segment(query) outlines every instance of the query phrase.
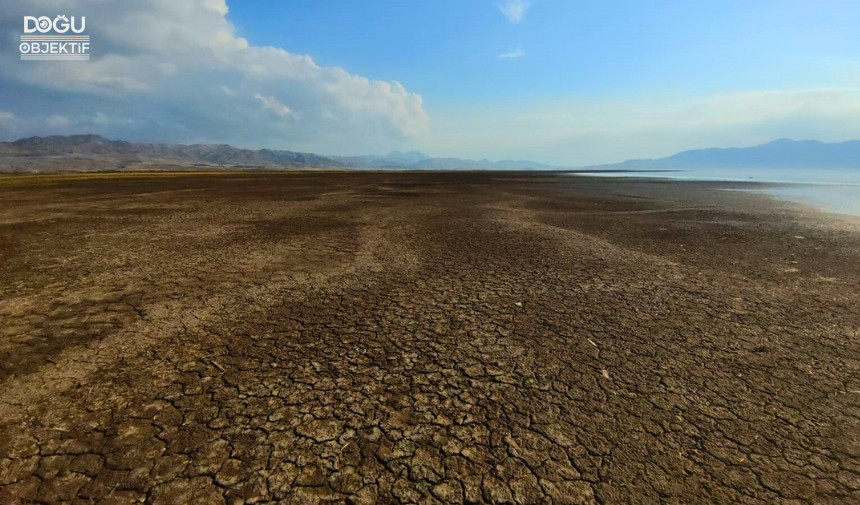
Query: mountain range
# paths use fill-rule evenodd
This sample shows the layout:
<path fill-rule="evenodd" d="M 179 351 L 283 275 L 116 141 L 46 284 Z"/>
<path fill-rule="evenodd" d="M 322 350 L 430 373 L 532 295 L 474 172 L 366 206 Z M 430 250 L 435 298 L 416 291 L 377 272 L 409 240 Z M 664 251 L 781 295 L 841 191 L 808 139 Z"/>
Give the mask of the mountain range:
<path fill-rule="evenodd" d="M 169 169 L 177 166 L 200 169 L 288 169 L 292 168 L 313 169 L 325 168 L 342 169 L 354 168 L 367 169 L 554 169 L 551 165 L 527 161 L 509 161 L 469 160 L 454 158 L 434 158 L 418 151 L 402 152 L 396 151 L 380 156 L 326 156 L 282 150 L 261 149 L 257 150 L 243 149 L 224 144 L 192 144 L 134 143 L 108 139 L 92 134 L 62 136 L 32 137 L 0 143 L 0 171 L 26 172 Z"/>
<path fill-rule="evenodd" d="M 28 166 L 35 170 L 45 167 L 62 170 L 65 165 L 71 166 L 70 170 L 83 169 L 121 169 L 141 165 L 137 168 L 161 164 L 200 165 L 220 167 L 253 168 L 279 167 L 288 168 L 339 168 L 344 166 L 331 159 L 314 154 L 269 149 L 253 150 L 236 148 L 228 145 L 198 144 L 191 145 L 136 143 L 106 139 L 97 135 L 78 135 L 23 138 L 12 142 L 0 143 L 0 170 L 26 170 Z"/>
<path fill-rule="evenodd" d="M 636 159 L 614 164 L 593 166 L 587 168 L 598 170 L 634 170 L 638 171 L 659 170 L 734 169 L 766 168 L 771 169 L 838 169 L 854 168 L 860 169 L 860 141 L 856 140 L 837 143 L 825 143 L 814 140 L 797 141 L 788 139 L 780 139 L 761 145 L 744 148 L 710 148 L 684 151 L 668 157 L 657 159 Z"/>
<path fill-rule="evenodd" d="M 135 143 L 106 139 L 96 134 L 66 136 L 32 137 L 0 143 L 0 172 L 25 172 L 176 169 L 177 166 L 198 169 L 318 169 L 322 168 L 345 169 L 415 169 L 438 170 L 461 169 L 532 170 L 553 170 L 559 168 L 546 164 L 521 160 L 490 161 L 431 157 L 419 151 L 402 152 L 394 151 L 384 155 L 348 156 L 326 156 L 282 150 L 261 149 L 257 150 L 243 149 L 224 144 L 179 144 Z M 660 159 L 639 159 L 610 164 L 587 167 L 577 171 L 634 171 L 711 169 L 734 170 L 758 168 L 779 169 L 860 169 L 860 141 L 825 143 L 813 140 L 800 141 L 781 139 L 762 145 L 743 148 L 718 148 L 691 150 Z"/>

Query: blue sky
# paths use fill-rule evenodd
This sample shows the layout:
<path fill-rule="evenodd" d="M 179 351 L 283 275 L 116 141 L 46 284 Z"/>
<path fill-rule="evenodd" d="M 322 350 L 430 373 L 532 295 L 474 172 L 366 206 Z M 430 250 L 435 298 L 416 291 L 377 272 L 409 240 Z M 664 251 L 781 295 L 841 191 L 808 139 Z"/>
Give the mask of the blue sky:
<path fill-rule="evenodd" d="M 226 142 L 249 147 L 273 147 L 336 154 L 361 154 L 415 148 L 437 156 L 524 158 L 572 166 L 665 155 L 688 148 L 757 144 L 782 137 L 840 141 L 860 136 L 860 2 L 844 0 L 718 1 L 453 0 L 293 1 L 154 0 L 92 1 L 13 0 L 0 22 L 9 40 L 20 34 L 20 15 L 61 8 L 89 16 L 95 61 L 59 69 L 50 62 L 18 62 L 10 52 L 0 71 L 0 134 L 62 133 L 84 129 L 133 140 Z"/>
<path fill-rule="evenodd" d="M 277 46 L 313 56 L 320 64 L 341 66 L 359 74 L 403 83 L 408 89 L 417 89 L 427 101 L 445 103 L 589 97 L 635 96 L 644 94 L 721 92 L 778 87 L 830 86 L 840 70 L 827 67 L 840 58 L 856 60 L 860 46 L 860 3 L 853 1 L 829 2 L 798 1 L 669 0 L 649 1 L 535 0 L 518 23 L 511 23 L 497 7 L 504 2 L 459 0 L 287 1 L 248 0 L 231 4 L 229 18 L 252 44 Z M 523 56 L 515 61 L 495 58 L 518 47 L 523 49 Z"/>

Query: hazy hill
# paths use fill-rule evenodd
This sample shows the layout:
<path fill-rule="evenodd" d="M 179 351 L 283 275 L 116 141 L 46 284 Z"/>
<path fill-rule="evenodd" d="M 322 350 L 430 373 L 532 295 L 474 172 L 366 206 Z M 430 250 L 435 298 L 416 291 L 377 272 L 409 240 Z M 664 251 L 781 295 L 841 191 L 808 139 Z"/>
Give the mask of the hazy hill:
<path fill-rule="evenodd" d="M 441 170 L 469 169 L 478 170 L 486 169 L 509 170 L 550 170 L 558 167 L 536 162 L 521 160 L 504 160 L 494 162 L 486 159 L 482 160 L 474 160 L 455 158 L 434 158 L 418 151 L 403 153 L 394 151 L 384 156 L 371 155 L 364 156 L 332 157 L 336 160 L 350 166 L 371 169 L 375 168 Z"/>
<path fill-rule="evenodd" d="M 413 163 L 409 168 L 430 169 L 489 169 L 512 170 L 518 169 L 523 170 L 545 170 L 557 168 L 553 166 L 536 162 L 520 160 L 506 160 L 493 162 L 486 159 L 482 160 L 471 160 L 456 158 L 430 158 Z"/>
<path fill-rule="evenodd" d="M 394 151 L 382 156 L 324 156 L 290 151 L 266 149 L 256 150 L 243 149 L 223 144 L 169 144 L 135 143 L 108 139 L 94 134 L 63 136 L 33 137 L 0 143 L 0 171 L 71 171 L 157 169 L 159 165 L 171 166 L 180 165 L 202 168 L 355 168 L 378 169 L 551 169 L 555 167 L 535 162 L 507 160 L 495 162 L 487 160 L 468 160 L 456 158 L 433 158 L 419 151 L 400 152 Z"/>
<path fill-rule="evenodd" d="M 714 148 L 684 151 L 666 158 L 629 160 L 621 163 L 589 167 L 600 169 L 648 170 L 697 169 L 765 168 L 772 169 L 833 169 L 860 168 L 860 141 L 850 141 L 839 143 L 824 143 L 813 140 L 798 141 L 787 139 L 780 139 L 766 144 L 745 148 Z"/>
<path fill-rule="evenodd" d="M 405 162 L 409 162 L 413 163 L 430 158 L 431 157 L 419 151 L 413 151 L 408 152 L 392 151 L 384 157 L 391 160 L 399 160 Z"/>

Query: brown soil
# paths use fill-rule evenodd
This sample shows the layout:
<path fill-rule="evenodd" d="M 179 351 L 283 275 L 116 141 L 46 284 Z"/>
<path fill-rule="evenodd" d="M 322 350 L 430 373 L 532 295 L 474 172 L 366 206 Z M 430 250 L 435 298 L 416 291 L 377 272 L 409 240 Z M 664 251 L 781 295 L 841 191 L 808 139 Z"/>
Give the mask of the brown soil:
<path fill-rule="evenodd" d="M 226 173 L 1 177 L 0 197 L 0 503 L 241 503 L 267 502 L 766 503 L 860 503 L 860 234 L 819 215 L 743 193 L 718 191 L 709 183 L 597 179 L 520 173 Z"/>

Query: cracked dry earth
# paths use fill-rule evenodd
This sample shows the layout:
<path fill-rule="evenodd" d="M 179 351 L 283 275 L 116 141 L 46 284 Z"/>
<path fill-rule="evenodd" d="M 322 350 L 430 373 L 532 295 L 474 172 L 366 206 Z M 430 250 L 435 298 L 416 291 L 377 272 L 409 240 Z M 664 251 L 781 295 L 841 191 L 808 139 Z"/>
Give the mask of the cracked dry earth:
<path fill-rule="evenodd" d="M 479 503 L 860 503 L 860 234 L 815 214 L 739 192 L 718 191 L 707 183 L 591 179 L 557 175 L 440 173 L 285 173 L 281 174 L 172 174 L 5 177 L 0 186 L 0 503 Z"/>

